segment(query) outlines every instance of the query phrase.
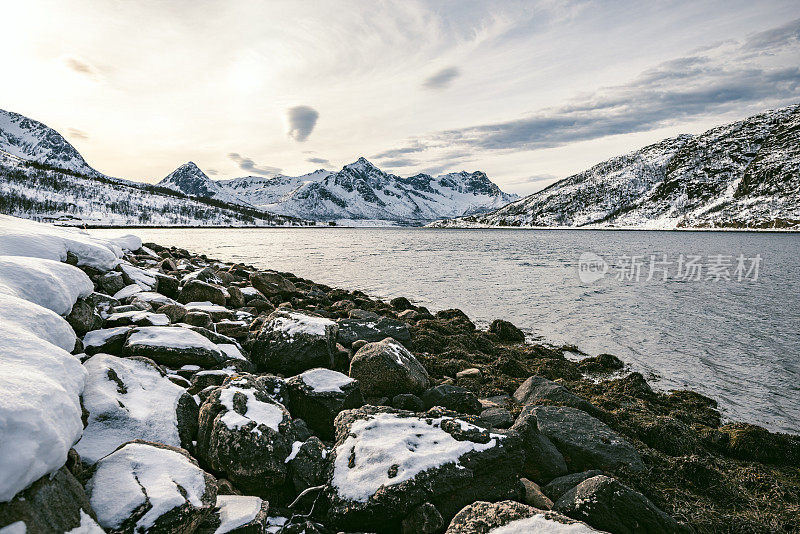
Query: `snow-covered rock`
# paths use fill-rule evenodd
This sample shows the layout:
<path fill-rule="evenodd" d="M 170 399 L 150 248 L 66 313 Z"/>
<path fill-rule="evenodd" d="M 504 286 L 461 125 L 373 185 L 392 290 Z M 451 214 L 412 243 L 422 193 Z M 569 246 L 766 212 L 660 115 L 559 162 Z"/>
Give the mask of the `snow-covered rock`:
<path fill-rule="evenodd" d="M 57 261 L 32 257 L 14 256 L 0 256 L 0 293 L 19 297 L 51 310 L 62 316 L 69 314 L 77 298 L 90 296 L 94 289 L 92 282 L 84 272 L 70 265 Z"/>
<path fill-rule="evenodd" d="M 270 376 L 260 377 L 244 375 L 228 381 L 209 395 L 200 408 L 197 452 L 213 470 L 226 473 L 226 478 L 245 491 L 267 497 L 269 491 L 283 484 L 287 473 L 286 459 L 289 455 L 295 438 L 290 413 L 273 396 L 274 387 Z"/>
<path fill-rule="evenodd" d="M 153 364 L 138 359 L 122 358 L 105 354 L 97 354 L 84 363 L 88 376 L 82 397 L 84 408 L 88 414 L 87 425 L 80 440 L 74 447 L 84 461 L 94 463 L 128 441 L 140 439 L 162 443 L 177 447 L 188 445 L 188 438 L 181 439 L 180 430 L 185 424 L 181 425 L 178 419 L 179 412 L 178 408 L 179 400 L 186 391 L 172 382 Z"/>
<path fill-rule="evenodd" d="M 444 534 L 473 534 L 478 531 L 487 534 L 526 534 L 530 533 L 549 534 L 588 534 L 600 532 L 582 523 L 555 512 L 541 510 L 513 501 L 505 501 L 494 503 L 479 501 L 465 507 L 455 516 Z"/>
<path fill-rule="evenodd" d="M 386 521 L 400 521 L 425 501 L 432 503 L 447 521 L 459 510 L 477 499 L 493 500 L 518 497 L 520 493 L 519 472 L 524 457 L 516 433 L 494 433 L 455 417 L 433 410 L 423 416 L 382 407 L 366 406 L 362 408 L 341 412 L 336 420 L 336 445 L 332 454 L 330 477 L 330 520 L 335 527 L 345 530 L 366 531 L 377 528 Z"/>
<path fill-rule="evenodd" d="M 210 533 L 216 534 L 262 532 L 266 530 L 269 507 L 269 503 L 256 496 L 236 495 L 217 495 L 215 517 L 209 518 L 204 525 L 202 532 L 206 530 Z"/>
<path fill-rule="evenodd" d="M 211 512 L 216 504 L 217 488 L 215 479 L 198 467 L 197 462 L 183 450 L 159 444 L 143 442 L 131 442 L 97 462 L 95 471 L 87 486 L 90 502 L 97 515 L 98 522 L 103 528 L 125 533 L 142 532 L 153 530 L 164 532 L 193 532 Z"/>
<path fill-rule="evenodd" d="M 164 365 L 178 367 L 188 364 L 194 364 L 206 367 L 225 361 L 226 357 L 217 345 L 202 335 L 190 329 L 177 326 L 172 327 L 160 326 L 148 326 L 134 329 L 129 335 L 124 346 L 125 355 L 133 355 L 144 356 Z"/>
<path fill-rule="evenodd" d="M 762 113 L 738 122 L 714 128 L 698 136 L 683 135 L 653 144 L 632 153 L 610 159 L 583 172 L 566 178 L 540 191 L 488 214 L 438 222 L 433 227 L 529 226 L 616 227 L 665 229 L 686 227 L 800 228 L 800 106 L 796 105 Z"/>
<path fill-rule="evenodd" d="M 392 397 L 398 394 L 409 393 L 420 394 L 429 386 L 429 377 L 427 372 L 411 352 L 398 342 L 390 337 L 380 342 L 368 343 L 359 349 L 353 357 L 350 363 L 349 376 L 360 381 L 362 393 L 368 397 L 373 397 L 385 396 Z"/>
<path fill-rule="evenodd" d="M 361 407 L 365 403 L 357 381 L 339 372 L 323 368 L 318 368 L 306 371 L 286 381 L 290 403 L 290 411 L 294 417 L 303 419 L 316 434 L 325 440 L 331 440 L 334 435 L 334 420 L 339 411 Z"/>
<path fill-rule="evenodd" d="M 336 336 L 338 329 L 337 324 L 329 319 L 285 309 L 279 309 L 272 313 L 263 324 L 255 339 L 251 352 L 251 357 L 260 370 L 288 374 L 294 374 L 318 367 L 332 367 Z"/>

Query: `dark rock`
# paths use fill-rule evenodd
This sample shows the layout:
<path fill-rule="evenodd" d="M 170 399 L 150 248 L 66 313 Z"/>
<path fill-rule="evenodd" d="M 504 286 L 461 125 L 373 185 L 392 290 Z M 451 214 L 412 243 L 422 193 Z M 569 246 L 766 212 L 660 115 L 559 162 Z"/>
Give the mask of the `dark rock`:
<path fill-rule="evenodd" d="M 364 340 L 358 340 L 354 342 L 353 342 L 351 346 L 351 349 L 354 355 L 360 348 L 361 348 L 368 343 Z"/>
<path fill-rule="evenodd" d="M 227 305 L 234 308 L 239 308 L 245 306 L 246 303 L 245 298 L 240 288 L 234 286 L 230 286 L 227 288 L 229 295 L 227 301 Z"/>
<path fill-rule="evenodd" d="M 574 488 L 566 492 L 554 505 L 554 509 L 572 518 L 583 520 L 592 527 L 619 534 L 632 534 L 644 532 L 655 534 L 670 534 L 694 531 L 689 528 L 681 525 L 654 505 L 649 499 L 612 478 L 600 474 L 582 482 Z"/>
<path fill-rule="evenodd" d="M 327 441 L 333 440 L 334 435 L 334 420 L 340 411 L 361 407 L 364 403 L 358 381 L 338 372 L 322 368 L 310 370 L 286 380 L 292 415 L 303 419 L 318 436 Z"/>
<path fill-rule="evenodd" d="M 547 484 L 542 489 L 543 493 L 554 502 L 556 501 L 568 491 L 584 481 L 595 476 L 604 474 L 599 470 L 590 470 L 587 471 L 565 475 L 554 479 Z"/>
<path fill-rule="evenodd" d="M 225 473 L 227 479 L 246 493 L 269 498 L 271 493 L 284 483 L 287 473 L 286 459 L 295 440 L 291 418 L 286 408 L 272 397 L 271 384 L 251 375 L 244 375 L 229 380 L 222 386 L 212 391 L 200 407 L 198 439 L 195 452 L 216 472 Z"/>
<path fill-rule="evenodd" d="M 299 493 L 308 488 L 321 485 L 325 483 L 325 470 L 327 462 L 327 451 L 321 440 L 317 436 L 312 436 L 299 445 L 298 441 L 292 446 L 299 446 L 294 457 L 288 462 L 291 470 L 291 475 L 292 481 L 295 491 Z"/>
<path fill-rule="evenodd" d="M 94 309 L 91 304 L 84 299 L 78 299 L 73 306 L 71 311 L 66 317 L 66 319 L 77 335 L 82 336 L 91 329 L 98 328 L 102 325 L 102 320 L 99 315 L 95 313 Z"/>
<path fill-rule="evenodd" d="M 604 353 L 594 357 L 582 359 L 578 364 L 578 365 L 581 370 L 588 373 L 607 373 L 624 368 L 624 362 L 614 355 Z"/>
<path fill-rule="evenodd" d="M 348 317 L 352 319 L 358 319 L 376 321 L 380 319 L 382 316 L 374 312 L 360 309 L 353 309 L 348 312 Z"/>
<path fill-rule="evenodd" d="M 523 473 L 525 477 L 540 482 L 546 482 L 556 477 L 562 476 L 568 472 L 567 464 L 563 456 L 550 439 L 539 431 L 535 418 L 527 408 L 520 415 L 512 427 L 521 436 L 525 458 L 525 463 Z"/>
<path fill-rule="evenodd" d="M 359 380 L 362 392 L 365 396 L 394 396 L 401 393 L 421 393 L 428 387 L 429 378 L 426 370 L 408 350 L 396 341 L 390 338 L 376 343 L 368 343 L 358 350 L 351 360 L 349 373 L 351 377 Z"/>
<path fill-rule="evenodd" d="M 511 343 L 521 343 L 525 341 L 525 335 L 520 329 L 508 321 L 497 319 L 490 324 L 489 331 L 497 336 L 500 341 Z"/>
<path fill-rule="evenodd" d="M 185 307 L 179 304 L 164 304 L 157 308 L 156 313 L 163 314 L 169 317 L 171 323 L 178 323 L 183 321 L 187 313 Z"/>
<path fill-rule="evenodd" d="M 192 452 L 194 448 L 193 442 L 197 441 L 199 413 L 199 406 L 193 395 L 189 394 L 188 392 L 184 392 L 179 398 L 176 408 L 176 423 L 182 448 Z"/>
<path fill-rule="evenodd" d="M 495 503 L 481 501 L 475 502 L 462 509 L 452 520 L 445 534 L 487 534 L 514 521 L 523 520 L 538 515 L 542 516 L 537 525 L 530 525 L 524 530 L 520 529 L 517 532 L 543 532 L 557 532 L 561 531 L 560 525 L 579 524 L 580 523 L 553 511 L 543 511 L 521 503 L 509 500 Z"/>
<path fill-rule="evenodd" d="M 189 388 L 189 392 L 194 394 L 204 390 L 210 387 L 216 387 L 221 386 L 228 377 L 233 376 L 234 372 L 228 369 L 223 369 L 219 370 L 207 370 L 194 373 L 191 379 L 191 387 Z"/>
<path fill-rule="evenodd" d="M 474 324 L 463 311 L 456 309 L 449 309 L 447 310 L 441 310 L 436 313 L 435 317 L 440 320 L 445 321 L 452 326 L 469 333 L 474 332 L 476 328 Z"/>
<path fill-rule="evenodd" d="M 121 272 L 113 271 L 109 271 L 100 277 L 99 284 L 103 291 L 108 294 L 112 295 L 120 291 L 127 285 Z"/>
<path fill-rule="evenodd" d="M 412 512 L 401 521 L 401 534 L 433 534 L 440 531 L 445 525 L 443 517 L 432 503 L 426 502 L 411 511 Z"/>
<path fill-rule="evenodd" d="M 591 414 L 597 414 L 600 410 L 586 400 L 579 397 L 560 384 L 551 380 L 538 376 L 531 376 L 515 391 L 513 397 L 516 402 L 523 406 L 544 403 L 541 401 L 548 401 L 555 404 L 573 407 L 584 411 Z"/>
<path fill-rule="evenodd" d="M 129 326 L 118 327 L 96 330 L 87 333 L 83 340 L 83 344 L 84 352 L 89 355 L 100 353 L 104 353 L 118 355 L 122 355 L 123 346 L 128 334 L 133 327 Z"/>
<path fill-rule="evenodd" d="M 0 503 L 0 530 L 7 526 L 20 521 L 26 526 L 18 532 L 45 533 L 67 532 L 78 527 L 84 514 L 94 519 L 95 515 L 82 485 L 65 466 L 50 475 L 46 475 L 36 481 L 29 487 L 15 496 L 12 500 Z"/>
<path fill-rule="evenodd" d="M 582 471 L 592 469 L 615 469 L 623 466 L 635 471 L 643 470 L 644 466 L 638 453 L 633 446 L 604 423 L 582 411 L 575 408 L 559 406 L 536 406 L 530 405 L 524 409 L 520 416 L 530 422 L 530 426 L 536 425 L 540 433 L 548 438 L 563 455 L 567 465 L 571 471 Z"/>
<path fill-rule="evenodd" d="M 395 408 L 415 412 L 421 412 L 425 410 L 424 402 L 416 395 L 404 393 L 405 394 L 399 394 L 393 397 L 390 404 Z"/>
<path fill-rule="evenodd" d="M 338 341 L 344 345 L 349 346 L 354 342 L 358 340 L 364 340 L 368 342 L 376 342 L 388 338 L 393 338 L 404 345 L 408 346 L 411 340 L 411 336 L 406 324 L 401 321 L 384 317 L 377 319 L 339 319 L 337 322 L 339 326 Z"/>
<path fill-rule="evenodd" d="M 248 302 L 248 305 L 256 309 L 258 313 L 268 312 L 276 309 L 273 303 L 265 299 L 257 298 Z"/>
<path fill-rule="evenodd" d="M 544 494 L 538 484 L 525 478 L 520 479 L 524 489 L 524 495 L 523 499 L 524 503 L 539 509 L 546 510 L 552 509 L 553 505 L 553 501 Z"/>
<path fill-rule="evenodd" d="M 440 406 L 459 413 L 472 414 L 478 414 L 482 411 L 482 406 L 476 395 L 470 391 L 462 387 L 450 385 L 440 385 L 424 391 L 421 398 L 427 410 L 435 406 Z"/>
<path fill-rule="evenodd" d="M 202 471 L 195 460 L 185 450 L 161 444 L 136 440 L 124 445 L 98 462 L 96 470 L 86 486 L 92 506 L 97 512 L 98 523 L 106 530 L 116 533 L 132 534 L 138 532 L 192 534 L 215 508 L 217 493 L 216 480 L 209 474 Z"/>
<path fill-rule="evenodd" d="M 514 419 L 511 413 L 507 409 L 497 406 L 492 406 L 481 410 L 480 415 L 481 423 L 490 428 L 506 429 L 511 427 L 514 423 Z"/>
<path fill-rule="evenodd" d="M 216 323 L 214 327 L 217 333 L 240 340 L 247 338 L 249 331 L 249 326 L 246 322 L 242 321 L 223 320 Z"/>
<path fill-rule="evenodd" d="M 178 301 L 183 304 L 191 302 L 209 302 L 223 306 L 225 305 L 226 301 L 225 293 L 222 288 L 210 284 L 199 280 L 190 280 L 182 288 L 178 297 Z"/>
<path fill-rule="evenodd" d="M 285 309 L 279 309 L 272 313 L 264 323 L 255 338 L 251 351 L 251 358 L 259 370 L 293 375 L 318 367 L 331 368 L 334 363 L 335 340 L 338 327 L 334 321 Z"/>
<path fill-rule="evenodd" d="M 251 273 L 249 278 L 252 286 L 266 296 L 281 295 L 285 295 L 297 292 L 296 286 L 291 282 L 277 273 L 260 271 Z"/>
<path fill-rule="evenodd" d="M 180 287 L 179 280 L 174 277 L 160 273 L 153 273 L 157 280 L 157 290 L 161 294 L 174 299 L 178 297 Z"/>
<path fill-rule="evenodd" d="M 336 419 L 336 445 L 331 455 L 330 485 L 328 491 L 330 506 L 328 515 L 334 528 L 353 531 L 386 530 L 414 512 L 416 508 L 427 502 L 435 506 L 446 522 L 463 507 L 479 499 L 496 500 L 521 497 L 521 487 L 518 474 L 523 462 L 523 454 L 517 433 L 491 434 L 486 430 L 453 418 L 457 414 L 433 410 L 424 415 L 380 407 L 366 406 L 359 409 L 342 412 Z M 451 459 L 432 464 L 424 458 L 434 457 L 440 449 L 450 451 Z M 376 470 L 387 474 L 373 480 Z M 459 451 L 451 452 L 457 446 Z"/>

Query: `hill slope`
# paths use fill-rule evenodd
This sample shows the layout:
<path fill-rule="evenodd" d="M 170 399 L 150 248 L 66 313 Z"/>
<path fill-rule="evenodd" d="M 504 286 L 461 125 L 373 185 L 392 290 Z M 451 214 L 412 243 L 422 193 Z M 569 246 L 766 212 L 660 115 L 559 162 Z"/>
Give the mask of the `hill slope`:
<path fill-rule="evenodd" d="M 613 158 L 578 174 L 566 178 L 540 191 L 488 214 L 433 223 L 439 227 L 509 226 L 547 227 L 551 226 L 652 228 L 711 227 L 742 228 L 800 228 L 800 106 L 793 106 L 756 115 L 744 120 L 712 129 L 698 136 L 684 135 L 648 146 L 629 154 Z"/>

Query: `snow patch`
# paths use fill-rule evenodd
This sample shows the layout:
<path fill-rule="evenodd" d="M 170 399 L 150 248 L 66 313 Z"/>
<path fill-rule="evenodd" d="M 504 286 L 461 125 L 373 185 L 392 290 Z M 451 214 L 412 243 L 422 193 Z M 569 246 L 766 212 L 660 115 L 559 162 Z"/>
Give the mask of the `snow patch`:
<path fill-rule="evenodd" d="M 216 505 L 219 509 L 218 513 L 221 523 L 214 534 L 224 534 L 247 524 L 254 520 L 260 511 L 263 503 L 261 498 L 253 496 L 227 495 L 218 495 Z"/>
<path fill-rule="evenodd" d="M 527 518 L 515 520 L 503 526 L 488 531 L 487 534 L 528 534 L 534 532 L 538 534 L 584 534 L 601 532 L 589 527 L 583 523 L 564 524 L 546 518 L 545 514 L 537 514 Z"/>
<path fill-rule="evenodd" d="M 305 334 L 313 336 L 324 336 L 326 332 L 327 327 L 337 325 L 334 321 L 325 318 L 307 315 L 294 312 L 288 312 L 289 317 L 279 316 L 272 319 L 273 328 L 277 331 L 283 332 L 287 337 L 292 338 L 300 334 Z"/>
<path fill-rule="evenodd" d="M 306 371 L 299 375 L 303 382 L 316 392 L 343 392 L 341 388 L 353 382 L 353 379 L 339 372 L 324 368 L 319 368 Z"/>
<path fill-rule="evenodd" d="M 257 425 L 250 431 L 261 435 L 261 431 L 258 427 L 262 424 L 277 432 L 284 416 L 283 410 L 280 405 L 261 401 L 256 398 L 253 390 L 235 387 L 233 385 L 222 390 L 219 400 L 228 411 L 222 416 L 221 420 L 229 429 L 238 430 L 252 421 Z M 244 415 L 237 413 L 234 409 L 234 398 L 237 393 L 245 397 L 246 410 Z"/>
<path fill-rule="evenodd" d="M 149 326 L 136 328 L 130 335 L 128 339 L 127 344 L 131 346 L 138 345 L 142 345 L 180 349 L 187 349 L 198 348 L 218 352 L 218 346 L 200 334 L 189 329 L 180 327 L 174 327 Z"/>
<path fill-rule="evenodd" d="M 78 298 L 90 295 L 94 289 L 93 283 L 85 273 L 76 267 L 53 260 L 18 256 L 0 256 L 0 293 L 9 294 L 40 305 L 51 310 L 60 315 L 67 315 Z"/>

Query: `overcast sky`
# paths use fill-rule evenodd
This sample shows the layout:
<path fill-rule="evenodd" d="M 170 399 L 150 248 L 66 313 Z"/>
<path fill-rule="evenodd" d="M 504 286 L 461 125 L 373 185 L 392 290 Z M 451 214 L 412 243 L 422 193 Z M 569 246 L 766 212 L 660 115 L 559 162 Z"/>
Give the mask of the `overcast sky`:
<path fill-rule="evenodd" d="M 800 102 L 800 12 L 797 1 L 579 2 L 359 1 L 280 2 L 173 0 L 168 2 L 28 0 L 4 3 L 0 29 L 2 57 L 0 107 L 40 120 L 65 135 L 98 171 L 123 178 L 156 181 L 190 159 L 215 178 L 249 175 L 302 174 L 318 168 L 337 169 L 363 155 L 384 169 L 400 175 L 482 169 L 506 191 L 527 194 L 600 161 L 678 133 L 694 133 L 774 107 Z"/>

